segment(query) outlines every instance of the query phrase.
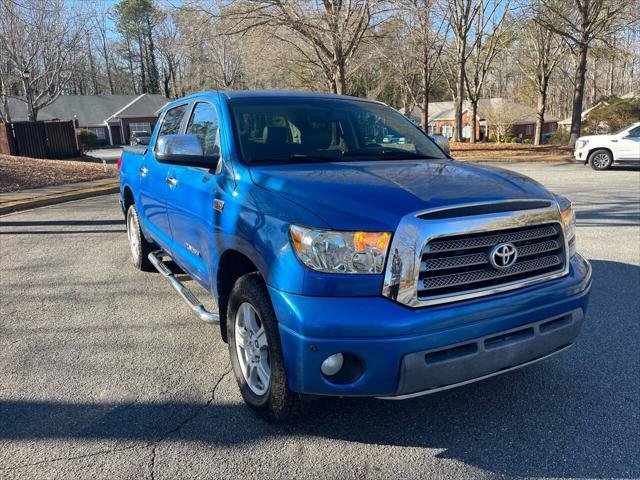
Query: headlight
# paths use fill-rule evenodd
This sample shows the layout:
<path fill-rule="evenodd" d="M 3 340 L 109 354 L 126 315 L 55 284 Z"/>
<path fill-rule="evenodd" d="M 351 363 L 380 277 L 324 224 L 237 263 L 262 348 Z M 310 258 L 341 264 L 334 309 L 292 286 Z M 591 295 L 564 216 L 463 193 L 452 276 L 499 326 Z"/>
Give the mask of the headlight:
<path fill-rule="evenodd" d="M 578 140 L 576 143 L 576 149 L 581 149 L 585 147 L 588 143 L 588 140 Z"/>
<path fill-rule="evenodd" d="M 309 228 L 296 225 L 290 225 L 290 234 L 292 245 L 298 259 L 305 265 L 314 270 L 327 273 L 382 273 L 389 245 L 391 234 L 387 232 L 364 232 L 360 231 L 352 232 L 322 230 Z"/>
<path fill-rule="evenodd" d="M 572 257 L 576 252 L 576 239 L 575 235 L 576 219 L 575 213 L 570 200 L 565 197 L 556 194 L 556 200 L 560 208 L 561 215 L 564 226 L 568 244 L 569 246 L 569 253 Z"/>

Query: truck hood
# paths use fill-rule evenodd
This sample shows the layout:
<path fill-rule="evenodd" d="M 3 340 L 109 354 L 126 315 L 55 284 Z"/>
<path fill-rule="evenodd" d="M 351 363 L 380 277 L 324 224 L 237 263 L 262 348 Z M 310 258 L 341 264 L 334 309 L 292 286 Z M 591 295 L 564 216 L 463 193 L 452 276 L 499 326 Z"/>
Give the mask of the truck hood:
<path fill-rule="evenodd" d="M 318 216 L 333 228 L 341 230 L 371 230 L 394 231 L 403 216 L 409 213 L 436 207 L 444 207 L 479 202 L 526 199 L 553 199 L 553 195 L 538 183 L 527 177 L 504 169 L 473 165 L 447 160 L 421 161 L 395 161 L 352 162 L 312 164 L 297 164 L 250 167 L 251 176 L 255 184 L 279 194 L 296 203 Z"/>

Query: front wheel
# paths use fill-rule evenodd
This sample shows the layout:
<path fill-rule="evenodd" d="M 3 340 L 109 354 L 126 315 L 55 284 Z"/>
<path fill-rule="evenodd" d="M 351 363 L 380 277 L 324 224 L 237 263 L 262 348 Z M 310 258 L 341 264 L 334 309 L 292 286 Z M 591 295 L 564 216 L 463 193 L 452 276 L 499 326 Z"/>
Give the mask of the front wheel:
<path fill-rule="evenodd" d="M 295 407 L 299 401 L 298 395 L 289 389 L 282 351 L 277 320 L 264 282 L 258 273 L 250 273 L 238 279 L 231 293 L 228 306 L 227 323 L 228 344 L 232 368 L 244 400 L 248 406 L 269 421 L 280 422 L 285 421 L 292 416 Z"/>
<path fill-rule="evenodd" d="M 589 158 L 589 162 L 592 169 L 599 171 L 609 169 L 613 163 L 613 159 L 611 154 L 608 150 L 601 149 L 593 151 Z"/>

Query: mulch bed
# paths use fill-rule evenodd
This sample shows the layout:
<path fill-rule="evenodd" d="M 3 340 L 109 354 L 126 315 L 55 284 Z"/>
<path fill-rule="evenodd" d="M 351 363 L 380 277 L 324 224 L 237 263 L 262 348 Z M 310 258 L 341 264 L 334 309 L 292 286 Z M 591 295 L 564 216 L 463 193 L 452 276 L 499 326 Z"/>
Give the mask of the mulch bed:
<path fill-rule="evenodd" d="M 451 153 L 454 158 L 466 160 L 489 161 L 493 160 L 502 161 L 571 161 L 573 153 L 572 149 L 566 146 L 546 145 L 537 146 L 526 144 L 516 144 L 478 143 L 477 144 L 461 143 L 457 143 L 451 142 Z"/>
<path fill-rule="evenodd" d="M 115 165 L 104 165 L 91 158 L 84 158 L 68 160 L 53 160 L 11 156 L 0 154 L 0 193 L 4 193 L 42 187 L 81 182 L 117 177 L 117 169 Z"/>

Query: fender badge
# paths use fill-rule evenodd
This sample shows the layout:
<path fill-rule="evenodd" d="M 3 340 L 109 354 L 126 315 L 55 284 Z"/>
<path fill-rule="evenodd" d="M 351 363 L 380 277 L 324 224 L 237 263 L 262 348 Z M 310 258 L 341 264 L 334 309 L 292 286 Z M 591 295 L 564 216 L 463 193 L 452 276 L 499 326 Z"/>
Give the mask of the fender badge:
<path fill-rule="evenodd" d="M 185 242 L 185 245 L 188 251 L 195 255 L 199 257 L 201 256 L 200 251 L 191 245 L 189 243 Z"/>
<path fill-rule="evenodd" d="M 224 208 L 224 201 L 223 201 L 219 199 L 214 199 L 213 202 L 213 209 L 221 213 Z"/>

